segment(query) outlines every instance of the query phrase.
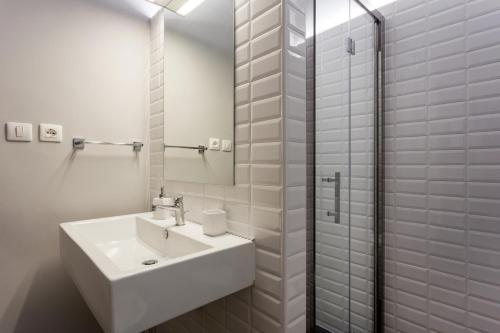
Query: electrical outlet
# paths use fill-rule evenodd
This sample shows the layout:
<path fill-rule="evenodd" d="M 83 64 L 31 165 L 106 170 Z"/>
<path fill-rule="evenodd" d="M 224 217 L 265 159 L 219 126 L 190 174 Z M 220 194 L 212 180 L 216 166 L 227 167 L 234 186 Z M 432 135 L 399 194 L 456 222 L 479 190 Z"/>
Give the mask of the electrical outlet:
<path fill-rule="evenodd" d="M 230 140 L 222 140 L 222 151 L 227 152 L 231 152 L 232 150 L 232 141 Z"/>
<path fill-rule="evenodd" d="M 220 139 L 218 138 L 209 138 L 209 149 L 212 150 L 220 150 Z"/>
<path fill-rule="evenodd" d="M 41 123 L 39 127 L 39 137 L 40 141 L 53 142 L 61 142 L 63 137 L 62 134 L 62 127 L 61 125 L 49 124 L 45 124 Z"/>

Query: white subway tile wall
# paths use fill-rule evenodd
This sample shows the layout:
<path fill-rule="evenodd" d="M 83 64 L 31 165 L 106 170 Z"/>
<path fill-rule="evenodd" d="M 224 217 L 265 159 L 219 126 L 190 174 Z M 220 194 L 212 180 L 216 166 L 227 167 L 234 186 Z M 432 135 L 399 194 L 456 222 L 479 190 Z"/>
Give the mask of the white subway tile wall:
<path fill-rule="evenodd" d="M 381 10 L 386 19 L 386 164 L 386 314 L 386 332 L 434 332 L 447 333 L 470 332 L 500 332 L 500 64 L 500 0 L 465 0 L 429 1 L 399 0 Z"/>
<path fill-rule="evenodd" d="M 288 56 L 304 58 L 305 54 L 295 39 L 293 47 L 285 47 L 283 41 L 288 42 L 285 32 L 291 31 L 304 39 L 304 2 L 285 0 L 235 0 L 236 76 L 235 101 L 235 126 L 236 186 L 226 186 L 173 182 L 165 183 L 167 191 L 184 193 L 186 209 L 193 211 L 188 218 L 198 222 L 200 210 L 210 208 L 222 208 L 227 211 L 230 230 L 236 233 L 255 237 L 256 249 L 256 277 L 255 286 L 232 295 L 161 325 L 160 332 L 271 332 L 302 332 L 305 325 L 305 231 L 305 214 L 302 222 L 300 214 L 305 208 L 305 190 L 301 199 L 301 192 L 305 185 L 305 173 L 297 172 L 293 166 L 305 160 L 305 149 L 288 145 L 305 145 L 305 126 L 300 126 L 300 120 L 305 118 L 305 71 L 300 68 L 306 62 L 296 64 L 289 61 Z M 157 153 L 161 153 L 161 142 L 155 146 L 156 137 L 151 134 L 151 197 L 157 195 L 161 184 L 161 157 L 157 158 Z M 152 58 L 160 59 L 160 55 L 153 57 L 157 38 L 160 34 L 163 49 L 163 23 L 161 15 L 152 19 Z M 151 123 L 160 124 L 154 117 L 163 111 L 162 105 L 155 104 L 152 97 Z M 294 24 L 288 23 L 288 17 L 283 10 L 294 10 Z M 161 71 L 162 66 L 155 66 L 152 60 L 152 74 Z M 290 171 L 284 170 L 286 161 L 290 162 Z M 294 103 L 284 104 L 286 99 L 293 99 Z M 289 201 L 290 205 L 284 205 L 285 200 Z M 285 154 L 284 149 L 291 151 Z"/>
<path fill-rule="evenodd" d="M 285 301 L 285 331 L 292 333 L 306 333 L 306 208 L 306 185 L 307 180 L 306 169 L 306 47 L 305 28 L 306 0 L 294 0 L 292 1 L 285 1 L 284 52 L 285 75 L 284 80 L 284 106 L 285 178 L 284 184 L 285 188 L 284 205 L 285 214 L 284 233 Z"/>
<path fill-rule="evenodd" d="M 153 197 L 158 196 L 161 187 L 163 175 L 163 158 L 164 112 L 164 102 L 163 98 L 164 94 L 164 25 L 162 13 L 161 11 L 150 20 L 151 49 L 150 50 L 150 104 L 149 127 L 149 136 L 150 146 L 149 159 L 150 169 L 149 174 L 150 204 Z"/>

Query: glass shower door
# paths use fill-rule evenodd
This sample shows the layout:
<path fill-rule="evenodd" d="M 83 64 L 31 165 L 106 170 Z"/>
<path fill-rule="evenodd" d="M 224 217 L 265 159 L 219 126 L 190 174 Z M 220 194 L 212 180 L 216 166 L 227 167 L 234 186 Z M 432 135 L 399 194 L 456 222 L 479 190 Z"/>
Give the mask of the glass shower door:
<path fill-rule="evenodd" d="M 316 325 L 328 332 L 348 332 L 349 326 L 349 228 L 348 224 L 349 216 L 350 143 L 349 90 L 350 83 L 349 62 L 349 55 L 346 51 L 346 41 L 349 36 L 349 0 L 316 0 L 316 41 L 315 45 L 316 61 L 315 86 L 316 98 L 315 104 L 316 138 L 316 173 L 315 254 L 315 311 Z"/>
<path fill-rule="evenodd" d="M 375 78 L 375 23 L 372 17 L 359 5 L 355 1 L 351 0 L 350 37 L 355 45 L 355 50 L 350 57 L 350 117 L 351 121 L 350 130 L 350 162 L 351 167 L 350 190 L 350 237 L 349 241 L 350 257 L 350 333 L 374 332 L 374 260 L 375 256 L 374 243 L 375 220 L 374 216 L 375 146 Z"/>
<path fill-rule="evenodd" d="M 375 110 L 375 21 L 355 0 L 316 0 L 315 85 L 315 115 L 316 169 L 315 252 L 315 324 L 317 332 L 347 333 L 356 332 L 373 332 L 374 306 L 374 212 Z"/>

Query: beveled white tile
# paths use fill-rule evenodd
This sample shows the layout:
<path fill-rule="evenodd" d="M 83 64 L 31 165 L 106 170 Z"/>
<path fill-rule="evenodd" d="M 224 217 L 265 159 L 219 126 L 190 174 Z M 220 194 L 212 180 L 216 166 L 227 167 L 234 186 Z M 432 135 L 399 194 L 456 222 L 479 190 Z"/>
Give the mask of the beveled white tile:
<path fill-rule="evenodd" d="M 277 118 L 281 116 L 282 100 L 281 96 L 278 96 L 266 99 L 252 103 L 251 110 L 252 117 L 252 121 L 257 121 L 270 119 Z"/>
<path fill-rule="evenodd" d="M 252 163 L 279 163 L 282 159 L 282 147 L 281 143 L 262 143 L 260 144 L 252 144 L 251 149 L 251 153 Z"/>
<path fill-rule="evenodd" d="M 272 8 L 268 10 L 261 15 L 257 17 L 252 20 L 252 39 L 260 35 L 265 32 L 277 27 L 281 25 L 281 5 Z"/>
<path fill-rule="evenodd" d="M 251 4 L 252 15 L 252 19 L 254 19 L 259 15 L 263 13 L 266 10 L 273 7 L 281 2 L 280 0 L 250 0 Z"/>
<path fill-rule="evenodd" d="M 280 141 L 281 137 L 282 129 L 281 130 L 282 124 L 281 119 L 274 119 L 265 121 L 257 122 L 253 122 L 251 126 L 252 143 L 263 142 L 267 142 Z"/>
<path fill-rule="evenodd" d="M 262 35 L 251 41 L 251 51 L 252 59 L 256 59 L 258 57 L 276 50 L 281 47 L 282 33 L 282 28 L 277 28 L 273 30 Z"/>
<path fill-rule="evenodd" d="M 242 5 L 238 7 L 237 8 L 235 12 L 235 27 L 239 27 L 249 21 L 250 17 L 250 6 L 248 2 L 249 1 L 242 1 Z"/>
<path fill-rule="evenodd" d="M 248 43 L 244 43 L 235 50 L 235 65 L 238 66 L 242 65 L 247 62 L 250 61 L 250 44 Z"/>
<path fill-rule="evenodd" d="M 268 186 L 252 186 L 253 205 L 255 206 L 267 208 L 281 208 L 282 194 L 282 188 L 275 186 L 272 187 Z"/>
<path fill-rule="evenodd" d="M 275 75 L 258 80 L 251 83 L 252 97 L 252 101 L 255 101 L 263 99 L 272 97 L 281 94 L 281 74 L 277 74 Z"/>
<path fill-rule="evenodd" d="M 263 77 L 275 74 L 281 72 L 281 60 L 282 56 L 281 49 L 277 51 L 257 59 L 252 62 L 251 76 L 252 80 L 257 80 Z"/>
<path fill-rule="evenodd" d="M 281 176 L 282 178 L 281 166 L 277 165 L 252 165 L 251 170 L 252 184 L 261 185 L 281 185 L 282 181 Z"/>

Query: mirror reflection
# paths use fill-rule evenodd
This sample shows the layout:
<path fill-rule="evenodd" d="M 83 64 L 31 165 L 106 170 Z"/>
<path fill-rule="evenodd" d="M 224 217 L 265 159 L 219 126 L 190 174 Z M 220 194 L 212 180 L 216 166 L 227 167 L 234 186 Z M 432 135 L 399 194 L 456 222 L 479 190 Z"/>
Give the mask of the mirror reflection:
<path fill-rule="evenodd" d="M 165 50 L 164 73 L 165 88 L 164 95 L 164 139 L 165 147 L 164 174 L 166 180 L 181 181 L 229 185 L 234 183 L 234 48 L 233 0 L 206 1 L 200 0 L 181 1 L 163 1 L 169 10 L 165 10 L 164 45 Z"/>

